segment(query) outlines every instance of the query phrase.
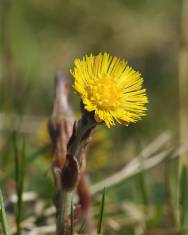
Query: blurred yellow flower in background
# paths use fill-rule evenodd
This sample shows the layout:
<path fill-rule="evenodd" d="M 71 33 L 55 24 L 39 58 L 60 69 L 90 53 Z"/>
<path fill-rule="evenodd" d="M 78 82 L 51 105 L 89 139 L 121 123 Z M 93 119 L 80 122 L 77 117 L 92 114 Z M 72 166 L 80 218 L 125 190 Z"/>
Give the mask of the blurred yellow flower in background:
<path fill-rule="evenodd" d="M 37 133 L 37 139 L 36 137 L 38 147 L 40 148 L 44 148 L 46 146 L 50 146 L 50 148 L 44 153 L 44 157 L 47 159 L 52 159 L 52 154 L 51 150 L 52 148 L 52 144 L 50 136 L 48 130 L 48 121 L 47 119 L 43 121 L 40 126 Z"/>
<path fill-rule="evenodd" d="M 48 128 L 48 121 L 47 119 L 42 122 L 37 134 L 39 142 L 39 145 L 42 146 L 49 145 L 51 143 L 51 139 L 49 135 Z"/>
<path fill-rule="evenodd" d="M 96 170 L 100 170 L 103 169 L 108 166 L 108 164 L 112 161 L 109 161 L 110 154 L 113 147 L 113 142 L 108 131 L 109 130 L 104 129 L 106 128 L 100 127 L 97 131 L 93 132 L 92 140 L 89 144 L 87 162 L 87 164 L 89 171 L 95 174 L 96 172 Z"/>
<path fill-rule="evenodd" d="M 71 73 L 75 79 L 73 87 L 80 96 L 84 105 L 85 109 L 88 111 L 94 111 L 96 121 L 100 122 L 104 121 L 108 127 L 114 126 L 116 122 L 124 124 L 127 124 L 131 122 L 136 122 L 141 119 L 141 117 L 145 115 L 145 111 L 146 109 L 145 105 L 148 101 L 146 94 L 146 90 L 142 88 L 143 80 L 140 74 L 127 65 L 127 62 L 116 57 L 113 57 L 106 53 L 102 54 L 100 52 L 97 56 L 89 55 L 91 56 L 86 56 L 81 60 L 77 58 L 74 62 L 75 66 Z"/>

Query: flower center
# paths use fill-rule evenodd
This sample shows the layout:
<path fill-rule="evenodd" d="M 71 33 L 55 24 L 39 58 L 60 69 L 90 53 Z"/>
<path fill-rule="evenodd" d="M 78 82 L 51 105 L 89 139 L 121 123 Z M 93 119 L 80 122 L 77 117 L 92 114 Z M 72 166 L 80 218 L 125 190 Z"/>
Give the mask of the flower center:
<path fill-rule="evenodd" d="M 103 75 L 103 76 L 96 79 L 90 80 L 89 83 L 87 87 L 88 97 L 90 101 L 98 107 L 98 108 L 107 110 L 109 109 L 113 110 L 115 108 L 120 104 L 121 90 L 115 82 L 107 75 Z"/>

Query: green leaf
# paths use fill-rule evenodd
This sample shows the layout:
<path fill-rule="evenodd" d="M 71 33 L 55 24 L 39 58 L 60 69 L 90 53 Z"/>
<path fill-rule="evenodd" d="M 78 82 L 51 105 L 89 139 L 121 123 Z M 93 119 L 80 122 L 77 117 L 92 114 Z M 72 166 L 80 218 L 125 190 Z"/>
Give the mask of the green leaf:
<path fill-rule="evenodd" d="M 17 202 L 16 221 L 17 230 L 16 234 L 19 235 L 21 234 L 21 230 L 20 225 L 22 213 L 22 206 L 23 204 L 22 199 L 24 183 L 25 171 L 25 161 L 26 157 L 25 150 L 25 140 L 23 139 L 22 147 L 20 151 L 19 150 L 18 144 L 17 141 L 17 136 L 15 132 L 13 134 L 13 148 L 14 152 L 15 168 L 15 175 L 17 194 L 17 198 L 18 198 Z"/>
<path fill-rule="evenodd" d="M 4 204 L 3 197 L 1 190 L 0 191 L 0 221 L 2 225 L 2 230 L 4 235 L 9 235 L 8 225 L 6 215 Z"/>
<path fill-rule="evenodd" d="M 186 166 L 182 166 L 181 173 L 180 173 L 179 190 L 179 205 L 180 219 L 179 217 L 180 227 L 183 232 L 185 228 L 188 224 L 188 204 L 187 200 L 188 192 L 187 185 L 188 181 L 187 174 L 187 168 Z"/>
<path fill-rule="evenodd" d="M 74 233 L 74 214 L 73 201 L 71 201 L 71 233 L 69 234 L 73 235 Z"/>
<path fill-rule="evenodd" d="M 100 234 L 102 229 L 102 223 L 104 211 L 105 197 L 105 189 L 104 187 L 102 198 L 100 210 L 99 217 L 99 219 L 97 227 L 97 233 Z"/>

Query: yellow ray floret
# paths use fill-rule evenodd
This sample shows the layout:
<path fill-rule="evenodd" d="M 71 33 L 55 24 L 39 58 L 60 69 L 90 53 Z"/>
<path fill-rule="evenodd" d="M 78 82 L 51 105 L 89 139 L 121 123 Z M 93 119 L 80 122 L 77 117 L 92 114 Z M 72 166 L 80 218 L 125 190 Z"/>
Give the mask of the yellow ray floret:
<path fill-rule="evenodd" d="M 85 56 L 82 60 L 78 59 L 74 60 L 75 67 L 71 72 L 74 78 L 75 78 L 73 87 L 81 98 L 85 108 L 88 111 L 94 111 L 96 121 L 99 122 L 104 121 L 109 128 L 117 122 L 120 123 L 127 124 L 131 122 L 136 122 L 141 119 L 141 117 L 145 115 L 146 108 L 145 105 L 148 101 L 146 94 L 146 90 L 142 88 L 143 80 L 140 74 L 127 65 L 127 62 L 116 57 L 113 57 L 106 53 L 100 53 L 96 56 L 91 55 L 89 56 Z"/>

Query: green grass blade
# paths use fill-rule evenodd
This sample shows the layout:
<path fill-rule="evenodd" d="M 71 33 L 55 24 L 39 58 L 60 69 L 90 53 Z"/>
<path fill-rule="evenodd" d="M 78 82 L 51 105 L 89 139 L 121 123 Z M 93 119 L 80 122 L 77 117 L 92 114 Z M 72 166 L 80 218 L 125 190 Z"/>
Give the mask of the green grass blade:
<path fill-rule="evenodd" d="M 18 183 L 19 183 L 18 199 L 17 210 L 18 208 L 17 215 L 17 223 L 18 229 L 17 234 L 20 235 L 21 233 L 20 226 L 22 211 L 23 200 L 22 199 L 24 185 L 25 167 L 25 160 L 26 156 L 25 151 L 25 141 L 23 140 L 22 150 L 21 150 L 20 167 L 19 179 Z"/>
<path fill-rule="evenodd" d="M 185 166 L 183 166 L 181 170 L 179 186 L 179 204 L 180 220 L 179 218 L 180 223 L 180 227 L 181 231 L 184 231 L 187 226 L 188 222 L 188 205 L 187 200 L 188 192 L 187 185 L 188 181 L 187 174 L 187 167 Z M 184 232 L 180 233 L 183 234 L 184 234 Z"/>
<path fill-rule="evenodd" d="M 85 226 L 85 222 L 84 221 L 81 225 L 79 231 L 78 229 L 78 234 L 82 234 L 86 225 Z"/>
<path fill-rule="evenodd" d="M 15 132 L 13 132 L 12 138 L 13 148 L 14 156 L 15 170 L 15 174 L 16 188 L 17 192 L 19 191 L 18 188 L 19 182 L 18 184 L 19 180 L 19 152 L 17 142 L 17 136 Z"/>
<path fill-rule="evenodd" d="M 0 221 L 2 225 L 2 231 L 4 235 L 9 235 L 8 225 L 6 215 L 4 204 L 3 197 L 1 190 L 0 191 Z"/>
<path fill-rule="evenodd" d="M 73 235 L 74 233 L 74 214 L 73 201 L 71 201 L 71 233 L 69 234 Z"/>
<path fill-rule="evenodd" d="M 25 150 L 25 141 L 23 140 L 22 148 L 20 152 L 19 149 L 17 142 L 17 138 L 16 133 L 13 133 L 13 148 L 14 152 L 15 168 L 15 175 L 17 194 L 17 198 L 18 198 L 17 202 L 16 221 L 17 230 L 16 234 L 19 235 L 21 234 L 21 228 L 20 226 L 22 214 L 22 203 L 23 205 L 22 199 L 24 182 L 25 162 L 26 157 Z"/>
<path fill-rule="evenodd" d="M 148 206 L 148 201 L 149 201 L 148 199 L 147 188 L 145 180 L 145 176 L 143 172 L 141 172 L 138 177 L 139 177 L 138 179 L 139 181 L 140 191 L 142 199 L 143 202 L 145 207 Z"/>
<path fill-rule="evenodd" d="M 105 189 L 104 187 L 102 198 L 100 210 L 98 223 L 97 228 L 97 234 L 100 234 L 102 229 L 102 223 L 104 211 L 105 197 Z"/>

